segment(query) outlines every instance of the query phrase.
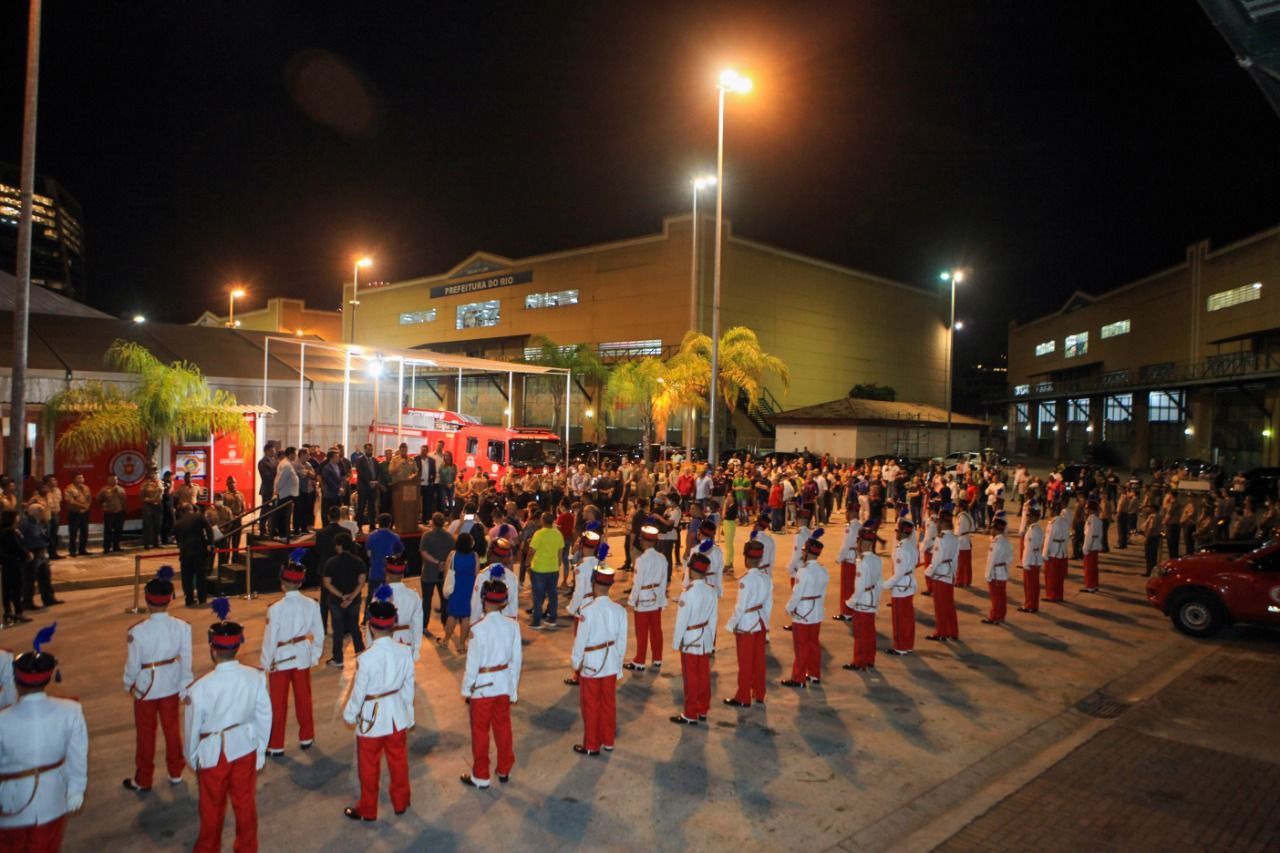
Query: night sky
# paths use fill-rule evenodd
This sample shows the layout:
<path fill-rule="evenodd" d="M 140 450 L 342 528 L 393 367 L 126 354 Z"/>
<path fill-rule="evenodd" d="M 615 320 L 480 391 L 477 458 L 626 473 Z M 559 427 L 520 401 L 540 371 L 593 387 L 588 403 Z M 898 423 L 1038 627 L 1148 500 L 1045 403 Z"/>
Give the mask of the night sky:
<path fill-rule="evenodd" d="M 973 268 L 958 309 L 966 324 L 959 360 L 989 358 L 1004 348 L 1006 323 L 1057 309 L 1074 289 L 1103 290 L 1177 263 L 1195 239 L 1232 240 L 1280 222 L 1280 123 L 1196 3 L 1020 2 L 951 0 L 862 2 L 329 3 L 229 2 L 45 3 L 38 170 L 61 180 L 84 207 L 91 304 L 114 313 L 188 322 L 206 309 L 225 310 L 227 282 L 248 281 L 252 309 L 268 295 L 305 296 L 312 305 L 335 307 L 354 252 L 374 255 L 373 280 L 439 273 L 478 249 L 519 256 L 656 232 L 664 214 L 688 209 L 687 177 L 714 164 L 715 73 L 730 63 L 756 78 L 756 93 L 729 103 L 726 211 L 744 236 L 896 279 L 934 287 L 939 268 L 960 264 Z M 19 160 L 26 3 L 14 0 L 0 14 L 0 160 Z"/>

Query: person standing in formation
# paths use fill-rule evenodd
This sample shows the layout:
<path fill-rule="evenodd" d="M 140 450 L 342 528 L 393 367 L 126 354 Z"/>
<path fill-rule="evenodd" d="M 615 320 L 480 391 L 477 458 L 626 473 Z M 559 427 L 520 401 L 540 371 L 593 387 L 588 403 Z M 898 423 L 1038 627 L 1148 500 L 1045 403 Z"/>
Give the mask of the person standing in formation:
<path fill-rule="evenodd" d="M 932 595 L 932 575 L 929 569 L 931 565 L 938 536 L 937 518 L 942 504 L 936 500 L 931 500 L 928 505 L 929 510 L 920 547 L 921 549 L 925 580 L 925 590 L 922 594 L 928 597 Z"/>
<path fill-rule="evenodd" d="M 597 552 L 602 549 L 607 556 L 608 550 L 607 544 L 602 544 L 593 521 L 576 541 L 571 562 L 575 565 L 573 589 L 567 611 L 573 622 L 573 635 L 576 639 L 579 628 L 581 608 L 592 600 L 594 587 L 594 571 L 599 562 Z M 569 677 L 564 679 L 564 683 L 571 686 L 579 686 L 579 677 L 576 667 Z"/>
<path fill-rule="evenodd" d="M 472 743 L 472 771 L 460 778 L 464 785 L 483 789 L 491 786 L 489 743 L 491 731 L 497 748 L 497 775 L 500 783 L 507 784 L 515 762 L 509 706 L 518 701 L 518 687 L 522 666 L 522 645 L 518 621 L 503 612 L 510 598 L 506 582 L 510 572 L 501 577 L 486 580 L 481 591 L 484 614 L 472 623 L 461 693 L 469 707 Z"/>
<path fill-rule="evenodd" d="M 613 751 L 616 738 L 616 686 L 626 646 L 627 620 L 625 609 L 609 598 L 609 591 L 615 579 L 614 569 L 598 562 L 592 570 L 592 597 L 581 609 L 571 657 L 572 668 L 580 680 L 580 709 L 584 724 L 583 742 L 572 746 L 576 753 L 588 756 L 598 756 L 601 749 Z"/>
<path fill-rule="evenodd" d="M 1038 612 L 1040 593 L 1040 574 L 1044 559 L 1043 555 L 1044 543 L 1044 530 L 1039 523 L 1040 517 L 1040 509 L 1038 503 L 1031 501 L 1027 505 L 1026 520 L 1022 534 L 1024 604 L 1018 608 L 1019 612 Z"/>
<path fill-rule="evenodd" d="M 191 627 L 186 621 L 170 616 L 167 609 L 174 596 L 173 568 L 163 565 L 143 589 L 149 617 L 131 626 L 128 632 L 124 685 L 134 700 L 134 714 L 136 730 L 135 774 L 123 780 L 123 787 L 138 792 L 150 791 L 153 781 L 157 717 L 164 733 L 166 765 L 170 784 L 181 784 L 185 763 L 179 709 L 180 691 L 192 681 Z"/>
<path fill-rule="evenodd" d="M 775 540 L 769 531 L 771 524 L 771 520 L 768 512 L 762 512 L 756 519 L 754 527 L 754 537 L 764 546 L 764 552 L 760 559 L 760 567 L 769 573 L 772 579 L 772 570 L 776 562 L 777 545 Z"/>
<path fill-rule="evenodd" d="M 398 620 L 393 629 L 392 638 L 397 642 L 408 647 L 411 652 L 412 660 L 416 663 L 420 657 L 424 617 L 422 599 L 416 591 L 404 583 L 407 566 L 405 557 L 402 553 L 388 556 L 385 563 L 385 579 L 392 592 L 391 602 L 396 609 Z M 494 566 L 495 571 L 500 570 L 501 566 Z"/>
<path fill-rule="evenodd" d="M 855 593 L 856 578 L 858 570 L 857 563 L 859 551 L 859 534 L 863 526 L 856 517 L 851 517 L 847 524 L 844 538 L 837 556 L 840 566 L 840 597 L 839 612 L 831 617 L 835 620 L 848 622 L 853 620 L 854 609 L 848 603 Z"/>
<path fill-rule="evenodd" d="M 302 562 L 306 548 L 294 549 L 281 573 L 282 598 L 268 608 L 260 661 L 267 674 L 268 688 L 272 709 L 272 717 L 267 754 L 273 757 L 283 757 L 290 688 L 294 694 L 295 714 L 299 728 L 299 745 L 304 751 L 314 744 L 315 734 L 310 669 L 319 663 L 323 653 L 324 633 L 319 604 L 299 591 L 307 574 Z"/>
<path fill-rule="evenodd" d="M 1083 563 L 1084 585 L 1081 591 L 1085 593 L 1096 593 L 1099 589 L 1099 555 L 1105 543 L 1102 522 L 1099 515 L 1099 503 L 1091 499 L 1087 504 L 1087 515 L 1084 527 L 1084 548 Z M 1194 548 L 1188 547 L 1186 553 L 1192 553 Z"/>
<path fill-rule="evenodd" d="M 410 788 L 407 749 L 407 730 L 414 725 L 415 671 L 411 649 L 392 639 L 398 619 L 391 588 L 385 584 L 379 587 L 367 609 L 368 622 L 374 642 L 357 659 L 354 683 L 343 713 L 346 724 L 356 726 L 357 755 L 360 796 L 356 806 L 344 808 L 344 815 L 353 820 L 373 821 L 377 819 L 382 754 L 386 754 L 390 784 L 390 796 L 395 815 L 403 815 L 410 805 Z"/>
<path fill-rule="evenodd" d="M 815 529 L 804 544 L 803 551 L 806 559 L 800 568 L 786 609 L 792 618 L 793 647 L 795 655 L 791 677 L 780 682 L 783 686 L 803 688 L 821 683 L 821 665 L 820 631 L 823 619 L 825 594 L 829 579 L 827 571 L 817 560 L 823 549 L 823 528 Z"/>
<path fill-rule="evenodd" d="M 1045 601 L 1061 602 L 1064 597 L 1064 585 L 1067 572 L 1067 545 L 1070 529 L 1069 509 L 1065 505 L 1055 506 L 1059 511 L 1050 524 L 1044 547 Z"/>
<path fill-rule="evenodd" d="M 45 690 L 57 671 L 57 658 L 42 650 L 55 633 L 56 623 L 37 632 L 32 650 L 17 656 L 12 663 L 17 702 L 0 714 L 0 804 L 0 851 L 56 851 L 60 849 L 68 815 L 81 809 L 87 784 L 88 735 L 83 710 L 76 700 L 48 697 Z"/>
<path fill-rule="evenodd" d="M 484 585 L 491 580 L 501 580 L 505 587 L 512 579 L 511 562 L 513 543 L 504 535 L 495 538 L 489 543 L 486 558 L 486 567 L 477 571 L 471 594 L 471 613 L 470 620 L 472 624 L 479 621 L 487 611 L 484 606 L 483 591 Z M 504 615 L 515 618 L 519 612 L 515 595 L 509 597 L 503 608 Z M 511 528 L 507 525 L 501 525 L 510 532 Z"/>
<path fill-rule="evenodd" d="M 976 528 L 972 517 L 968 511 L 969 503 L 967 498 L 961 496 L 956 502 L 959 511 L 954 514 L 953 528 L 958 544 L 958 552 L 957 556 L 954 587 L 969 588 L 972 584 L 972 546 L 971 535 Z"/>
<path fill-rule="evenodd" d="M 874 667 L 876 647 L 875 618 L 879 607 L 881 586 L 883 582 L 883 563 L 881 557 L 875 553 L 876 544 L 881 541 L 876 534 L 875 529 L 868 524 L 860 530 L 858 538 L 858 553 L 855 589 L 846 603 L 853 611 L 853 659 L 851 663 L 843 665 L 843 669 L 861 671 Z"/>
<path fill-rule="evenodd" d="M 903 516 L 896 525 L 897 544 L 893 554 L 893 576 L 881 584 L 883 588 L 891 591 L 893 642 L 889 653 L 900 656 L 910 654 L 914 648 L 915 630 L 914 597 L 917 587 L 915 571 L 918 560 L 918 552 L 914 536 L 914 523 Z"/>
<path fill-rule="evenodd" d="M 742 578 L 735 608 L 726 626 L 726 630 L 735 636 L 739 669 L 737 692 L 733 697 L 724 699 L 724 704 L 737 707 L 750 707 L 752 700 L 761 705 L 765 703 L 766 681 L 765 640 L 771 615 L 773 583 L 767 566 L 762 565 L 765 548 L 754 530 L 742 550 L 747 571 Z"/>
<path fill-rule="evenodd" d="M 210 655 L 215 668 L 191 684 L 186 690 L 185 741 L 187 763 L 196 771 L 199 788 L 199 832 L 194 849 L 199 853 L 219 852 L 228 797 L 235 812 L 235 849 L 257 850 L 256 774 L 263 768 L 273 713 L 264 676 L 261 670 L 237 662 L 236 655 L 245 638 L 242 625 L 227 620 L 231 604 L 222 596 L 213 600 L 212 607 L 219 620 L 210 627 L 208 635 Z"/>
<path fill-rule="evenodd" d="M 1013 546 L 1005 534 L 1007 527 L 1007 519 L 1003 512 L 998 512 L 991 522 L 992 535 L 985 576 L 989 588 L 990 608 L 988 616 L 981 621 L 986 624 L 1001 624 L 1006 620 L 1007 604 L 1007 583 L 1009 575 L 1009 567 L 1013 562 Z"/>
<path fill-rule="evenodd" d="M 633 584 L 627 603 L 633 610 L 636 638 L 636 653 L 634 659 L 624 664 L 624 668 L 638 672 L 645 671 L 647 657 L 651 652 L 653 669 L 661 669 L 663 652 L 662 614 L 667 604 L 666 589 L 666 561 L 656 548 L 660 533 L 658 527 L 652 523 L 647 523 L 640 528 L 637 544 L 639 555 L 635 558 Z"/>
<path fill-rule="evenodd" d="M 674 724 L 693 725 L 706 720 L 710 705 L 710 661 L 715 645 L 718 594 L 706 580 L 712 565 L 710 556 L 705 549 L 692 552 L 687 561 L 687 587 L 680 596 L 673 637 L 673 650 L 680 652 L 684 700 L 683 712 L 670 718 Z"/>
<path fill-rule="evenodd" d="M 940 532 L 934 546 L 934 558 L 931 565 L 926 571 L 926 577 L 932 578 L 935 619 L 935 631 L 925 638 L 934 641 L 945 641 L 958 638 L 958 625 L 954 600 L 954 586 L 959 550 L 959 541 L 952 530 L 953 516 L 950 507 L 944 507 L 938 514 L 938 528 Z"/>

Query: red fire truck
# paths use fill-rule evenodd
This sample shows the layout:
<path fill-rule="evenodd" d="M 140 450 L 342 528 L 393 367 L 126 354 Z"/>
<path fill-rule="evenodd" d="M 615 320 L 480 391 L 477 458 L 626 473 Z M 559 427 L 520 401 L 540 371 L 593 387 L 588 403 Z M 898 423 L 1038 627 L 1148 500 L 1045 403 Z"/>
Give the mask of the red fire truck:
<path fill-rule="evenodd" d="M 540 472 L 564 463 L 564 446 L 557 435 L 543 428 L 511 428 L 481 425 L 476 419 L 456 412 L 436 409 L 406 408 L 402 410 L 402 424 L 375 423 L 370 428 L 369 439 L 378 454 L 403 440 L 414 454 L 425 443 L 433 452 L 438 442 L 443 441 L 443 449 L 451 453 L 461 478 L 465 480 L 482 471 L 491 479 L 500 478 L 508 469 L 521 475 L 530 470 Z"/>

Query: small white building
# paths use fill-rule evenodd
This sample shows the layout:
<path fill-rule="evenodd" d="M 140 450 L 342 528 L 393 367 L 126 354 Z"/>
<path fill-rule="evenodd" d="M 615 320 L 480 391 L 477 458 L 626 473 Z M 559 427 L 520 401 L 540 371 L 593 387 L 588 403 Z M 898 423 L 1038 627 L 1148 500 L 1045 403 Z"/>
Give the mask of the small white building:
<path fill-rule="evenodd" d="M 805 451 L 849 461 L 885 454 L 915 458 L 927 458 L 944 455 L 947 451 L 947 414 L 945 409 L 917 403 L 848 398 L 782 412 L 767 418 L 776 429 L 776 449 L 780 451 Z M 964 415 L 952 413 L 950 451 L 978 450 L 982 447 L 983 433 L 989 427 L 986 421 Z"/>

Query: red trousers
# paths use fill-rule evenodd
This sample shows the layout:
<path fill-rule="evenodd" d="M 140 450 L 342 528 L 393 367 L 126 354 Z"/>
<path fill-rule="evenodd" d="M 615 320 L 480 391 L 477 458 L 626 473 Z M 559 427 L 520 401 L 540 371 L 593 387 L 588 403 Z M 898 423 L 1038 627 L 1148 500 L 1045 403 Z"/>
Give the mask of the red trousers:
<path fill-rule="evenodd" d="M 1030 611 L 1037 611 L 1040 599 L 1040 567 L 1023 567 L 1024 598 L 1023 609 Z"/>
<path fill-rule="evenodd" d="M 177 693 L 160 699 L 134 700 L 134 711 L 136 731 L 135 769 L 134 782 L 142 788 L 149 788 L 153 785 L 154 772 L 155 740 L 158 720 L 164 732 L 166 765 L 170 779 L 181 777 L 185 764 L 179 715 L 179 697 Z"/>
<path fill-rule="evenodd" d="M 1002 622 L 1006 620 L 1007 606 L 1007 581 L 1003 580 L 988 581 L 990 600 L 991 604 L 988 619 L 993 622 Z"/>
<path fill-rule="evenodd" d="M 268 684 L 272 710 L 272 724 L 268 745 L 268 749 L 283 749 L 287 719 L 289 688 L 294 688 L 295 713 L 299 727 L 299 741 L 310 741 L 315 739 L 310 669 L 293 669 L 268 672 Z"/>
<path fill-rule="evenodd" d="M 652 647 L 652 658 L 654 663 L 661 663 L 663 652 L 663 635 L 661 622 L 662 610 L 654 610 L 645 612 L 635 611 L 634 616 L 637 648 L 634 663 L 644 666 L 649 648 Z"/>
<path fill-rule="evenodd" d="M 934 584 L 933 599 L 936 626 L 935 635 L 947 639 L 958 639 L 958 624 L 954 599 L 954 588 L 952 584 L 940 581 Z"/>
<path fill-rule="evenodd" d="M 228 797 L 234 810 L 235 822 L 235 840 L 233 848 L 237 853 L 253 853 L 258 850 L 256 798 L 256 753 L 252 751 L 229 763 L 223 754 L 216 766 L 198 770 L 200 830 L 194 848 L 195 853 L 218 853 L 221 849 L 222 830 Z"/>
<path fill-rule="evenodd" d="M 710 668 L 711 656 L 707 654 L 694 654 L 681 652 L 681 663 L 684 697 L 683 715 L 688 719 L 696 719 L 709 713 L 710 705 Z"/>
<path fill-rule="evenodd" d="M 1099 561 L 1099 552 L 1085 552 L 1083 559 L 1084 588 L 1089 589 L 1093 589 L 1099 587 L 1099 573 L 1098 569 Z"/>
<path fill-rule="evenodd" d="M 21 827 L 0 828 L 0 849 L 12 853 L 55 853 L 60 850 L 65 829 L 66 814 L 47 823 Z"/>
<path fill-rule="evenodd" d="M 900 651 L 910 651 L 914 649 L 915 631 L 914 604 L 914 596 L 891 598 L 893 633 L 893 649 Z"/>
<path fill-rule="evenodd" d="M 839 606 L 841 615 L 850 616 L 855 612 L 845 604 L 853 594 L 857 570 L 856 563 L 844 561 L 840 563 L 840 599 Z"/>
<path fill-rule="evenodd" d="M 583 747 L 588 750 L 597 751 L 603 746 L 614 746 L 616 734 L 616 674 L 597 678 L 581 676 L 579 690 L 580 708 L 584 723 Z"/>
<path fill-rule="evenodd" d="M 972 549 L 966 550 L 963 549 L 958 551 L 955 586 L 967 587 L 971 586 L 973 573 L 972 568 Z"/>
<path fill-rule="evenodd" d="M 932 562 L 933 554 L 933 550 L 929 550 L 924 553 L 923 565 L 925 569 L 929 568 Z M 933 588 L 933 581 L 931 577 L 925 576 L 926 591 L 930 594 L 932 594 Z"/>
<path fill-rule="evenodd" d="M 754 632 L 735 632 L 738 666 L 738 685 L 735 700 L 744 704 L 750 704 L 753 698 L 757 701 L 764 701 L 766 686 L 765 631 L 761 629 Z"/>
<path fill-rule="evenodd" d="M 793 622 L 792 632 L 795 657 L 791 677 L 792 681 L 803 681 L 806 677 L 821 678 L 821 670 L 820 623 L 808 624 Z"/>
<path fill-rule="evenodd" d="M 471 726 L 473 762 L 472 776 L 477 780 L 486 780 L 490 779 L 489 766 L 489 739 L 491 730 L 498 751 L 497 770 L 499 776 L 507 776 L 515 763 L 510 716 L 510 698 L 507 694 L 493 697 L 472 698 L 469 703 Z"/>
<path fill-rule="evenodd" d="M 1063 557 L 1046 557 L 1044 564 L 1045 593 L 1043 598 L 1047 601 L 1061 601 L 1064 597 L 1064 588 L 1067 571 L 1067 559 Z"/>
<path fill-rule="evenodd" d="M 373 819 L 377 818 L 380 782 L 380 768 L 381 756 L 385 751 L 390 779 L 390 797 L 394 810 L 398 812 L 407 809 L 410 803 L 410 787 L 407 754 L 407 730 L 400 730 L 388 735 L 373 737 L 357 736 L 357 760 L 361 794 L 355 810 L 363 818 Z"/>
<path fill-rule="evenodd" d="M 854 612 L 852 618 L 853 638 L 854 642 L 853 651 L 853 665 L 858 666 L 874 666 L 876 649 L 875 612 Z"/>

